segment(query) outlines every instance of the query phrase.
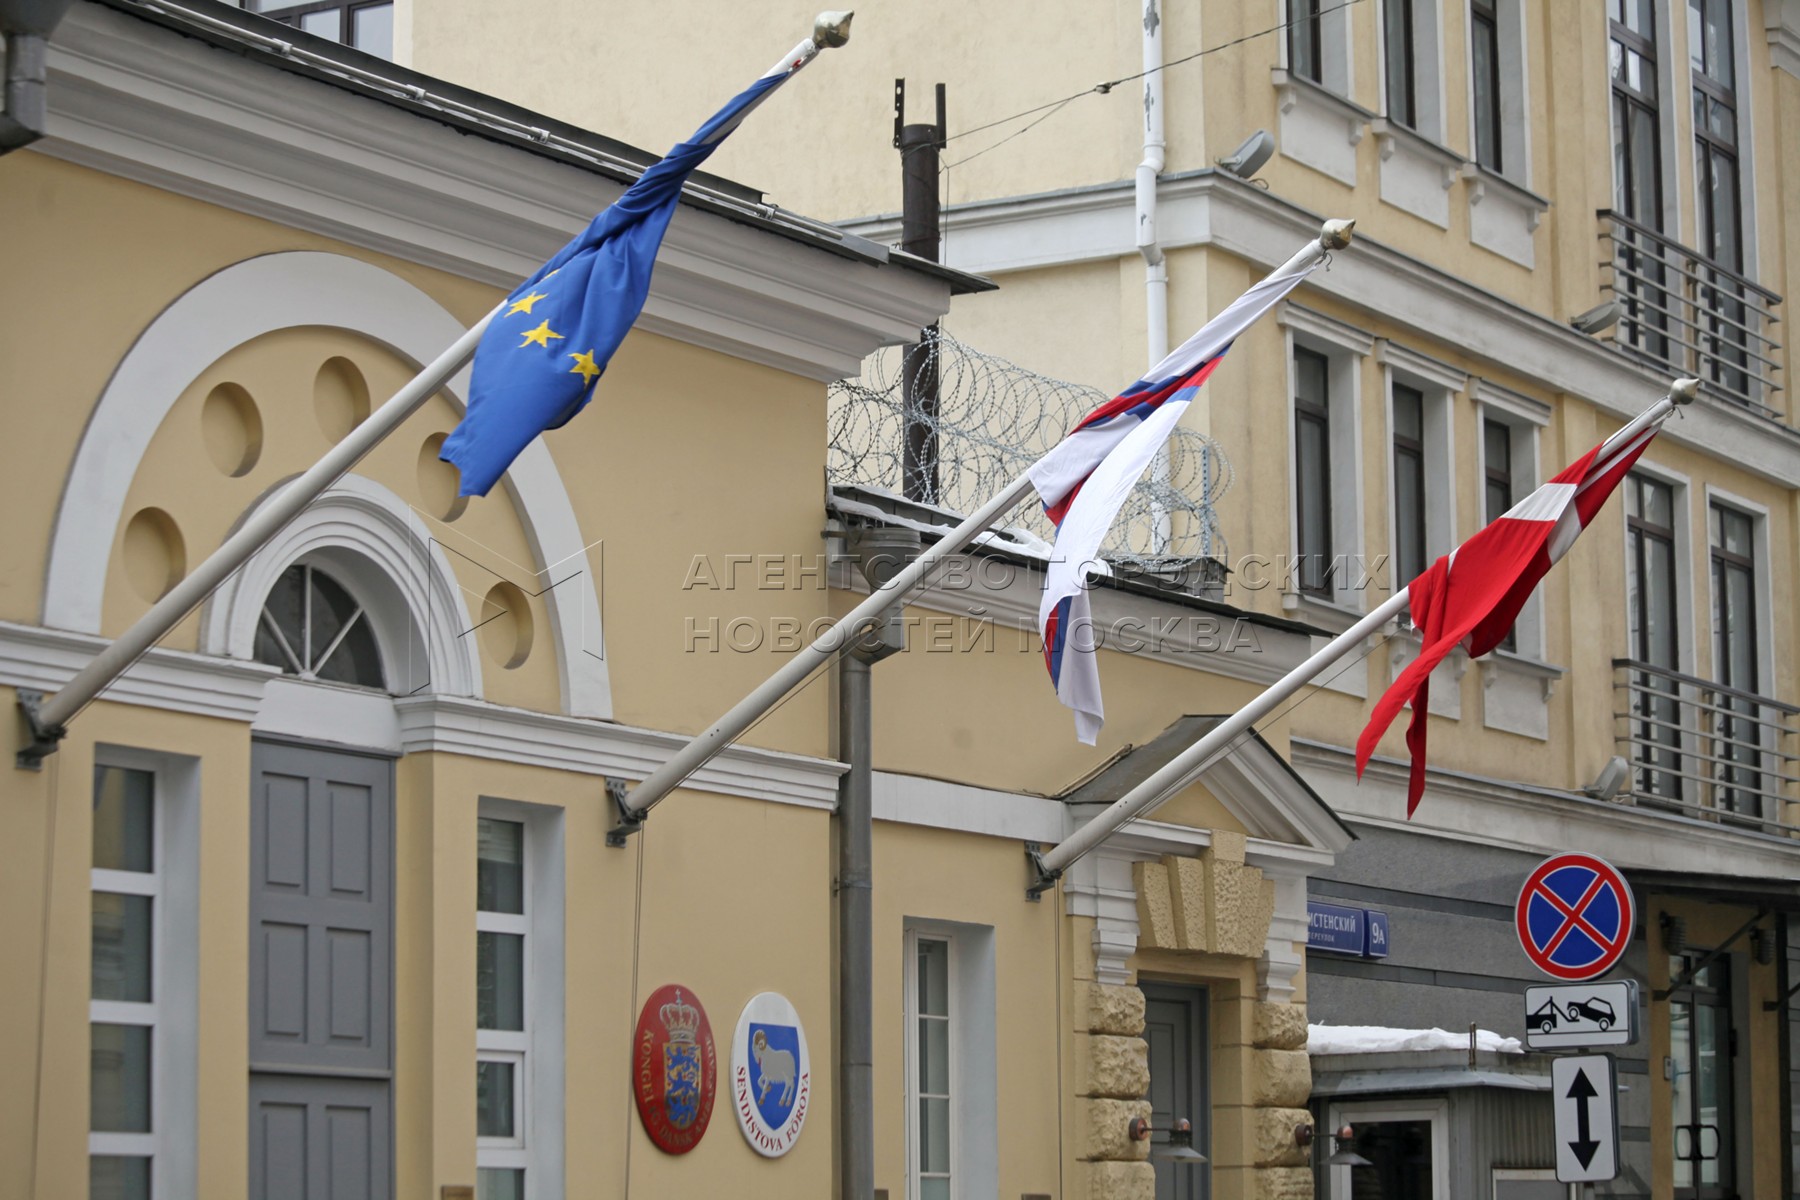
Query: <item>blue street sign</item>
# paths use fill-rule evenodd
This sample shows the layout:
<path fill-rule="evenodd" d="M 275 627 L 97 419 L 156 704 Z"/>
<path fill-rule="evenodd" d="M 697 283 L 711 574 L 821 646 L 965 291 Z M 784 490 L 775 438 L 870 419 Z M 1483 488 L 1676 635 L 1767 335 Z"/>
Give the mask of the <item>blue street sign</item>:
<path fill-rule="evenodd" d="M 1365 950 L 1364 910 L 1319 902 L 1308 902 L 1309 925 L 1308 948 L 1313 949 L 1361 956 Z"/>
<path fill-rule="evenodd" d="M 1388 923 L 1387 913 L 1376 910 L 1365 910 L 1366 944 L 1363 952 L 1366 957 L 1375 958 L 1386 958 L 1389 952 Z"/>

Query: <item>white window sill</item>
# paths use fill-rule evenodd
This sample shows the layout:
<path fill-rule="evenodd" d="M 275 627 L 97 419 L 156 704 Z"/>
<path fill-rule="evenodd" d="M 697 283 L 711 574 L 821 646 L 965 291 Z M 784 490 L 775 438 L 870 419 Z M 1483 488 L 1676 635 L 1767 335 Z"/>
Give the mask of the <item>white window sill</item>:
<path fill-rule="evenodd" d="M 1534 236 L 1543 215 L 1551 207 L 1549 200 L 1474 162 L 1466 162 L 1462 168 L 1470 214 L 1470 236 L 1473 243 L 1531 269 L 1535 262 Z"/>
<path fill-rule="evenodd" d="M 1431 672 L 1430 683 L 1429 711 L 1431 715 L 1460 720 L 1462 715 L 1461 682 L 1470 660 L 1466 652 L 1459 647 L 1451 651 Z M 1410 664 L 1417 659 L 1423 648 L 1423 636 L 1409 626 L 1403 624 L 1388 637 L 1388 677 L 1385 686 L 1391 685 Z"/>
<path fill-rule="evenodd" d="M 1383 117 L 1371 120 L 1370 129 L 1375 134 L 1380 165 L 1379 172 L 1381 200 L 1442 228 L 1448 228 L 1450 212 L 1449 192 L 1467 164 L 1463 157 L 1413 130 Z"/>
<path fill-rule="evenodd" d="M 1327 631 L 1327 635 L 1313 635 L 1311 651 L 1315 653 L 1323 648 L 1331 637 L 1343 632 L 1367 615 L 1364 611 L 1310 594 L 1290 590 L 1282 595 L 1282 606 L 1288 616 Z M 1319 685 L 1327 690 L 1360 698 L 1368 697 L 1368 671 L 1341 661 L 1327 670 Z M 1362 654 L 1374 645 L 1373 637 L 1364 639 Z"/>
<path fill-rule="evenodd" d="M 1556 684 L 1566 672 L 1563 668 L 1506 651 L 1495 651 L 1481 660 L 1484 727 L 1544 741 L 1548 740 L 1548 703 Z"/>
<path fill-rule="evenodd" d="M 1357 181 L 1357 147 L 1374 115 L 1341 95 L 1279 67 L 1273 69 L 1270 77 L 1277 91 L 1279 116 L 1277 141 L 1281 154 L 1353 187 Z"/>

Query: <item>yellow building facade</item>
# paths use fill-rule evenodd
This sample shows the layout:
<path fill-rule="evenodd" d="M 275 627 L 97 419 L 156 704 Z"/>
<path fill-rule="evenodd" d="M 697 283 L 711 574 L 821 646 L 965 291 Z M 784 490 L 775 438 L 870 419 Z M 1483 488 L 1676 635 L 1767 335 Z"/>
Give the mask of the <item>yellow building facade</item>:
<path fill-rule="evenodd" d="M 1455 654 L 1433 675 L 1429 792 L 1416 818 L 1405 814 L 1403 740 L 1395 729 L 1359 783 L 1350 754 L 1372 703 L 1419 649 L 1410 631 L 1392 627 L 1287 715 L 1292 762 L 1361 839 L 1311 879 L 1312 902 L 1387 913 L 1395 943 L 1385 963 L 1310 953 L 1306 992 L 1314 1022 L 1525 1033 L 1523 987 L 1547 981 L 1519 947 L 1510 912 L 1526 874 L 1552 850 L 1594 852 L 1622 868 L 1638 890 L 1634 942 L 1615 978 L 1638 981 L 1644 1034 L 1621 1060 L 1622 1171 L 1597 1194 L 1664 1198 L 1790 1195 L 1800 1162 L 1792 1116 L 1797 852 L 1795 608 L 1789 597 L 1800 547 L 1800 451 L 1785 321 L 1797 271 L 1800 164 L 1786 135 L 1800 104 L 1800 12 L 1790 0 L 1551 4 L 1516 1 L 1204 4 L 927 5 L 859 14 L 856 78 L 782 128 L 751 129 L 720 154 L 721 168 L 878 243 L 901 239 L 892 78 L 908 80 L 908 122 L 931 121 L 930 84 L 948 85 L 943 260 L 1000 282 L 998 292 L 958 297 L 942 327 L 964 345 L 1111 394 L 1289 254 L 1327 217 L 1356 217 L 1358 238 L 1268 322 L 1245 335 L 1185 418 L 1228 458 L 1236 482 L 1214 503 L 1233 606 L 1306 624 L 1318 645 L 1689 375 L 1701 378 L 1703 399 L 1666 427 L 1627 483 L 1522 613 L 1513 644 L 1480 663 Z M 1547 1061 L 1527 1056 L 1534 1114 L 1500 1119 L 1494 1086 L 1397 1059 L 1374 1088 L 1345 1062 L 1321 1063 L 1312 1104 L 1322 1129 L 1354 1119 L 1383 1172 L 1413 1137 L 1430 1169 L 1379 1177 L 1382 1196 L 1509 1195 L 1552 1186 Z M 641 138 L 662 113 L 638 99 L 663 66 L 648 56 L 585 88 L 483 52 L 497 33 L 579 26 L 593 10 L 551 5 L 532 19 L 451 0 L 423 0 L 399 11 L 397 57 L 492 92 Z M 767 5 L 708 13 L 705 39 L 676 38 L 664 14 L 621 3 L 595 19 L 622 44 L 652 44 L 726 72 L 748 69 Z M 1319 1165 L 1318 1195 L 1349 1196 L 1368 1176 Z M 1128 667 L 1107 657 L 1109 697 Z"/>
<path fill-rule="evenodd" d="M 781 211 L 721 175 L 696 179 L 664 245 L 647 310 L 581 419 L 529 448 L 490 497 L 464 500 L 437 453 L 467 394 L 460 374 L 294 520 L 46 747 L 14 723 L 1 892 L 10 911 L 0 1061 L 15 1084 L 0 1103 L 0 1194 L 38 1197 L 833 1195 L 841 1172 L 835 844 L 842 762 L 832 675 L 806 685 L 613 848 L 611 782 L 641 779 L 868 587 L 852 564 L 859 530 L 907 523 L 847 506 L 826 488 L 828 385 L 988 285 Z M 561 244 L 651 159 L 630 146 L 221 7 L 79 3 L 50 37 L 47 136 L 0 159 L 0 205 L 15 255 L 5 277 L 9 536 L 0 555 L 0 680 L 20 698 L 53 692 Z M 907 609 L 908 649 L 874 667 L 872 1039 L 874 1189 L 889 1196 L 1144 1196 L 1203 1177 L 1215 1196 L 1308 1195 L 1307 884 L 1353 836 L 1287 761 L 1288 727 L 1279 719 L 1031 902 L 1025 846 L 1056 844 L 1103 804 L 1306 656 L 1312 627 L 1283 614 L 1125 582 L 1096 599 L 1102 620 L 1156 630 L 1146 653 L 1106 655 L 1110 721 L 1100 747 L 1078 747 L 1044 678 L 1032 619 L 1043 563 L 1000 546 L 981 553 L 975 589 L 939 589 Z M 1150 1163 L 1174 1119 L 1192 1120 L 1206 1175 Z M 739 1070 L 803 1100 L 736 1096 Z"/>

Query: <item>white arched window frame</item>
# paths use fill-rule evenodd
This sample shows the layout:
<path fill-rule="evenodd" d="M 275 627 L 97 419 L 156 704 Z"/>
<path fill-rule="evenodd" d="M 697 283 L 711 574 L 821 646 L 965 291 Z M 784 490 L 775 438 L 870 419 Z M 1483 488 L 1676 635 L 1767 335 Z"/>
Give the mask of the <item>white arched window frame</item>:
<path fill-rule="evenodd" d="M 348 256 L 317 252 L 283 252 L 246 260 L 211 275 L 178 298 L 149 325 L 118 366 L 92 412 L 65 486 L 52 539 L 44 593 L 43 622 L 47 627 L 100 634 L 105 581 L 131 480 L 170 409 L 201 372 L 232 349 L 264 334 L 291 328 L 338 328 L 372 339 L 411 363 L 428 363 L 463 332 L 463 324 L 427 294 L 384 269 Z M 528 446 L 502 481 L 532 548 L 554 634 L 564 713 L 609 719 L 612 709 L 597 590 L 581 578 L 548 588 L 569 571 L 564 564 L 583 555 L 588 545 L 548 448 L 539 440 Z M 442 390 L 460 410 L 469 384 L 466 368 Z"/>

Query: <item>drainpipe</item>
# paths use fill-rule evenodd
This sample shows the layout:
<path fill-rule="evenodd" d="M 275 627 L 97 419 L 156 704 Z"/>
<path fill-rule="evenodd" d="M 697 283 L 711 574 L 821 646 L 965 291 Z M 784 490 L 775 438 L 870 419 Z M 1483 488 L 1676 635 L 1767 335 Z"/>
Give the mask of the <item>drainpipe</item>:
<path fill-rule="evenodd" d="M 1144 126 L 1143 157 L 1135 171 L 1136 245 L 1146 264 L 1146 305 L 1147 363 L 1154 366 L 1168 355 L 1168 269 L 1156 228 L 1158 179 L 1165 165 L 1162 19 L 1159 10 L 1161 0 L 1144 0 L 1142 53 Z M 1154 512 L 1154 551 L 1166 550 L 1171 540 L 1170 515 L 1159 505 Z M 1152 469 L 1157 483 L 1166 483 L 1171 468 L 1166 447 L 1157 453 Z"/>
<path fill-rule="evenodd" d="M 901 604 L 896 604 L 840 658 L 839 670 L 838 755 L 850 768 L 840 779 L 837 826 L 839 1148 L 840 1200 L 873 1200 L 875 1132 L 872 1009 L 872 666 L 906 646 Z M 918 532 L 899 529 L 861 529 L 851 531 L 847 548 L 872 587 L 879 588 L 921 551 Z"/>
<path fill-rule="evenodd" d="M 0 110 L 0 156 L 44 137 L 47 118 L 46 73 L 48 37 L 69 7 L 70 0 L 0 0 L 0 35 L 5 39 L 4 106 Z"/>

